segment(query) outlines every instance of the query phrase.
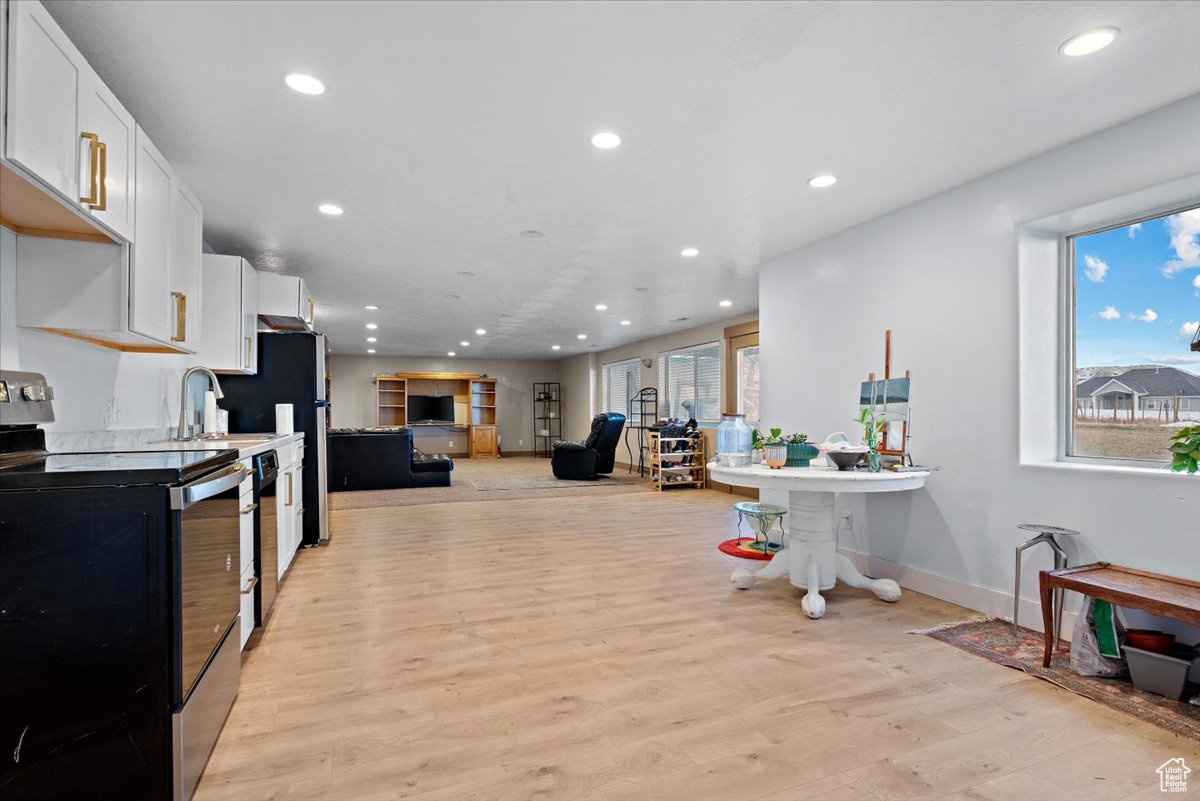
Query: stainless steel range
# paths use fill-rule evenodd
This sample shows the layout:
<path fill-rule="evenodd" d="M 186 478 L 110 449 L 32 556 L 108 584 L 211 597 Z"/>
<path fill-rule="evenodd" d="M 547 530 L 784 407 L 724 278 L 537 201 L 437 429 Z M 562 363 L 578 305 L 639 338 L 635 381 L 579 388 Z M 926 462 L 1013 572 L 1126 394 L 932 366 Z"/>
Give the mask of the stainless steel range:
<path fill-rule="evenodd" d="M 39 374 L 0 371 L 0 751 L 12 757 L 0 761 L 0 797 L 7 799 L 63 798 L 190 799 L 238 691 L 240 667 L 239 631 L 239 494 L 251 477 L 232 450 L 47 453 L 41 424 L 53 422 L 52 391 Z"/>

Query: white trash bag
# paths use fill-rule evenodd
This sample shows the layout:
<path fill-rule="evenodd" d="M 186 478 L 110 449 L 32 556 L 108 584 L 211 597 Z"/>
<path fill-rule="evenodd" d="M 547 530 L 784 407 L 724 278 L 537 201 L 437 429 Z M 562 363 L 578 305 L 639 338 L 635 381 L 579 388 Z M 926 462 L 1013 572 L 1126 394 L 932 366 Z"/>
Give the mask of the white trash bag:
<path fill-rule="evenodd" d="M 1112 678 L 1128 675 L 1128 666 L 1120 647 L 1126 630 L 1115 613 L 1115 608 L 1108 601 L 1097 601 L 1090 596 L 1085 598 L 1085 603 L 1076 621 L 1070 649 L 1070 668 L 1079 675 Z"/>

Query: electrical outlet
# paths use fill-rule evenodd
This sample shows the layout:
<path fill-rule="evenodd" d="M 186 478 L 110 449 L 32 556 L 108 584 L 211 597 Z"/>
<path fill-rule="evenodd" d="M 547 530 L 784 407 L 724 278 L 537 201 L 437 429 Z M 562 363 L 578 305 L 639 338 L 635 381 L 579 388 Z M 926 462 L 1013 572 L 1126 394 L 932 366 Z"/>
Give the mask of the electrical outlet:
<path fill-rule="evenodd" d="M 848 528 L 853 528 L 853 517 L 852 512 L 848 511 L 844 511 L 842 515 L 842 520 L 846 522 Z"/>
<path fill-rule="evenodd" d="M 521 445 L 522 447 L 523 445 L 523 439 L 519 439 L 518 443 L 520 448 Z"/>
<path fill-rule="evenodd" d="M 105 406 L 104 419 L 106 424 L 115 424 L 119 422 L 119 410 L 117 397 L 113 396 L 108 399 Z"/>
<path fill-rule="evenodd" d="M 451 441 L 448 442 L 448 447 L 452 448 L 454 447 L 454 443 L 452 439 Z"/>

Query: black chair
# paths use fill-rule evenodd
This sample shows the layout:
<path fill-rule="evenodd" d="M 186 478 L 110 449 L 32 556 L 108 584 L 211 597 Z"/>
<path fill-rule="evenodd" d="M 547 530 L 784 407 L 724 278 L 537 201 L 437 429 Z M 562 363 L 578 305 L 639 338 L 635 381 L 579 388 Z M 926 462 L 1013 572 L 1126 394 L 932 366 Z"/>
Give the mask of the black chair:
<path fill-rule="evenodd" d="M 552 468 L 554 476 L 559 479 L 588 480 L 597 478 L 599 474 L 607 474 L 613 472 L 616 451 L 626 418 L 622 413 L 601 413 L 593 419 L 590 434 L 585 442 L 558 442 L 553 445 Z"/>

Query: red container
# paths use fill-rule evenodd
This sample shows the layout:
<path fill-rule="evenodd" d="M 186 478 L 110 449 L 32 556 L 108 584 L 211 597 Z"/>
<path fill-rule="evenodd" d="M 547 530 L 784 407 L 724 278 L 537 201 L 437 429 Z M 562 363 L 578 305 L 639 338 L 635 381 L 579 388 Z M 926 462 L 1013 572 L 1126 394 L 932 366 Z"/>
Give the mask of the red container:
<path fill-rule="evenodd" d="M 1147 651 L 1163 654 L 1169 653 L 1173 649 L 1176 639 L 1175 635 L 1153 630 L 1142 630 L 1132 629 L 1126 631 L 1126 637 L 1125 644 Z"/>

